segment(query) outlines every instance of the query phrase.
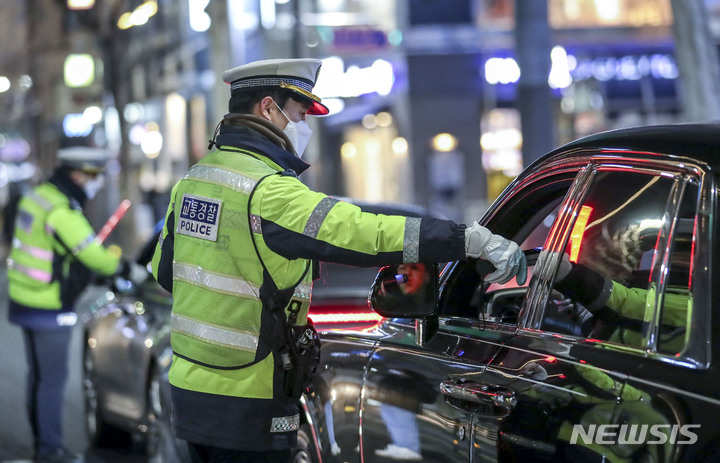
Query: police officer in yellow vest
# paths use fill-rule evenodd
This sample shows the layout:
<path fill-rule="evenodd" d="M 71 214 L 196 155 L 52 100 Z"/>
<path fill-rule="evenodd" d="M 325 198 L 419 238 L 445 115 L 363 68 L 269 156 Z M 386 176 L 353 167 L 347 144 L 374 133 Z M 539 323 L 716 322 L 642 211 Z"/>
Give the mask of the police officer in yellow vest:
<path fill-rule="evenodd" d="M 355 206 L 309 189 L 296 177 L 310 166 L 301 159 L 311 133 L 305 115 L 325 115 L 329 111 L 312 92 L 322 62 L 311 58 L 256 61 L 227 71 L 222 76 L 231 88 L 229 110 L 217 128 L 212 145 L 217 146 L 174 186 L 162 234 L 153 260 L 153 274 L 174 296 L 171 338 L 174 356 L 169 375 L 173 408 L 173 423 L 176 436 L 187 441 L 194 461 L 273 462 L 288 461 L 295 443 L 300 420 L 298 399 L 311 376 L 320 348 L 307 318 L 314 268 L 311 261 L 329 261 L 364 266 L 406 262 L 443 262 L 472 256 L 491 260 L 497 270 L 489 276 L 490 281 L 506 281 L 515 276 L 523 282 L 526 274 L 525 258 L 517 245 L 478 225 L 467 227 L 448 221 L 367 214 Z"/>
<path fill-rule="evenodd" d="M 102 184 L 102 171 L 106 161 L 106 153 L 89 147 L 75 147 L 60 150 L 58 154 L 60 165 L 46 182 L 38 186 L 19 201 L 11 250 L 8 258 L 9 302 L 9 321 L 20 326 L 23 331 L 29 368 L 28 383 L 28 412 L 34 439 L 36 461 L 77 461 L 79 457 L 70 453 L 62 444 L 62 408 L 64 384 L 68 373 L 68 352 L 72 327 L 77 321 L 74 305 L 77 298 L 88 282 L 92 272 L 105 276 L 113 275 L 123 267 L 118 256 L 110 252 L 95 240 L 95 233 L 82 212 L 83 205 L 96 194 Z"/>

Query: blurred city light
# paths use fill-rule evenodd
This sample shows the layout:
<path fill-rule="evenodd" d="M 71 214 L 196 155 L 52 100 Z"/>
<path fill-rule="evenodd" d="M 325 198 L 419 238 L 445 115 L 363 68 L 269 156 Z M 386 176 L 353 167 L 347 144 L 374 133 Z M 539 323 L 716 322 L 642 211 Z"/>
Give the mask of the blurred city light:
<path fill-rule="evenodd" d="M 95 70 L 93 57 L 89 54 L 69 54 L 64 61 L 64 77 L 65 85 L 72 88 L 83 87 L 91 85 L 94 81 Z"/>
<path fill-rule="evenodd" d="M 520 69 L 516 61 L 512 58 L 496 58 L 498 57 L 488 59 L 485 64 L 485 78 L 488 83 L 493 84 L 507 84 L 516 82 L 519 80 L 521 73 Z"/>
<path fill-rule="evenodd" d="M 122 142 L 119 114 L 115 107 L 109 107 L 105 112 L 105 119 L 104 123 L 105 127 L 105 134 L 108 148 L 112 150 L 119 149 Z"/>
<path fill-rule="evenodd" d="M 85 10 L 93 8 L 95 4 L 95 0 L 67 0 L 67 5 L 68 9 L 73 10 Z"/>
<path fill-rule="evenodd" d="M 9 90 L 11 86 L 10 80 L 5 76 L 0 76 L 0 93 L 3 93 Z"/>
<path fill-rule="evenodd" d="M 455 150 L 457 146 L 457 141 L 456 137 L 451 134 L 447 133 L 441 133 L 432 138 L 432 146 L 434 150 L 442 152 L 447 152 Z"/>
<path fill-rule="evenodd" d="M 369 130 L 371 130 L 377 127 L 377 123 L 376 116 L 373 114 L 368 114 L 364 115 L 361 121 L 363 127 Z"/>
<path fill-rule="evenodd" d="M 376 122 L 379 127 L 389 127 L 391 126 L 393 122 L 393 118 L 391 114 L 388 112 L 384 111 L 379 113 L 376 116 Z"/>
<path fill-rule="evenodd" d="M 329 114 L 337 114 L 343 111 L 345 107 L 345 101 L 341 98 L 322 98 L 322 102 L 329 110 Z"/>
<path fill-rule="evenodd" d="M 321 98 L 330 97 L 340 97 L 349 98 L 372 93 L 376 93 L 382 96 L 387 96 L 391 91 L 395 81 L 394 69 L 390 62 L 381 59 L 375 60 L 370 67 L 362 68 L 355 66 L 350 66 L 345 72 L 343 59 L 337 56 L 323 59 L 322 69 L 314 90 Z"/>
<path fill-rule="evenodd" d="M 23 91 L 30 89 L 33 85 L 33 81 L 31 77 L 29 75 L 25 74 L 20 77 L 20 78 L 18 82 L 19 88 Z"/>
<path fill-rule="evenodd" d="M 163 146 L 163 137 L 159 130 L 159 125 L 154 122 L 150 122 L 145 125 L 145 132 L 142 136 L 140 143 L 141 150 L 145 156 L 152 159 L 158 156 Z"/>
<path fill-rule="evenodd" d="M 354 158 L 357 154 L 357 147 L 351 142 L 345 142 L 341 147 L 341 155 L 342 157 L 347 159 Z"/>
<path fill-rule="evenodd" d="M 183 96 L 177 93 L 172 93 L 167 96 L 165 103 L 166 130 L 165 134 L 167 140 L 165 150 L 171 157 L 179 160 L 185 157 L 187 152 L 186 148 L 187 130 L 187 102 Z"/>
<path fill-rule="evenodd" d="M 191 29 L 197 32 L 204 32 L 210 29 L 211 23 L 211 18 L 205 11 L 205 9 L 209 3 L 209 0 L 188 0 L 188 8 L 189 22 Z"/>
<path fill-rule="evenodd" d="M 595 8 L 597 12 L 599 19 L 604 21 L 611 22 L 616 21 L 620 14 L 620 4 L 619 0 L 595 0 Z"/>
<path fill-rule="evenodd" d="M 264 29 L 273 29 L 276 24 L 276 17 L 275 0 L 260 0 L 260 18 L 261 24 Z"/>
<path fill-rule="evenodd" d="M 117 27 L 124 30 L 134 26 L 138 26 L 146 24 L 148 22 L 149 18 L 156 14 L 158 10 L 158 6 L 156 0 L 150 0 L 138 6 L 131 12 L 126 12 L 122 14 L 118 20 Z"/>
<path fill-rule="evenodd" d="M 135 124 L 130 128 L 129 133 L 129 140 L 132 144 L 136 145 L 140 145 L 142 141 L 145 134 L 145 127 L 141 124 Z"/>
<path fill-rule="evenodd" d="M 68 137 L 86 137 L 92 132 L 93 124 L 89 124 L 82 113 L 71 113 L 64 116 L 62 125 L 64 134 Z"/>
<path fill-rule="evenodd" d="M 407 154 L 408 150 L 408 143 L 406 139 L 402 137 L 396 137 L 392 142 L 392 149 L 396 156 L 403 156 Z"/>
<path fill-rule="evenodd" d="M 19 162 L 24 160 L 29 156 L 31 149 L 30 145 L 26 139 L 15 137 L 6 137 L 0 135 L 1 140 L 0 143 L 0 161 L 9 162 Z"/>
<path fill-rule="evenodd" d="M 90 106 L 84 110 L 83 114 L 83 118 L 86 123 L 93 125 L 101 121 L 103 116 L 103 110 L 97 106 Z"/>
<path fill-rule="evenodd" d="M 552 65 L 548 81 L 551 88 L 567 88 L 572 82 L 572 77 L 570 73 L 568 57 L 565 49 L 560 46 L 555 46 L 551 52 L 551 57 Z"/>
<path fill-rule="evenodd" d="M 614 80 L 638 80 L 646 76 L 651 76 L 658 79 L 676 79 L 678 75 L 677 66 L 673 57 L 669 54 L 631 55 L 588 58 L 579 59 L 575 56 L 567 53 L 563 47 L 557 46 L 552 49 L 551 55 L 552 65 L 548 80 L 551 87 L 556 88 L 566 88 L 574 81 L 593 79 L 603 82 Z M 518 83 L 522 72 L 514 58 L 503 58 L 495 57 L 487 60 L 484 67 L 486 80 L 490 85 Z"/>
<path fill-rule="evenodd" d="M 123 116 L 126 121 L 130 123 L 135 123 L 139 121 L 144 115 L 144 108 L 142 104 L 135 102 L 126 105 L 123 111 Z"/>

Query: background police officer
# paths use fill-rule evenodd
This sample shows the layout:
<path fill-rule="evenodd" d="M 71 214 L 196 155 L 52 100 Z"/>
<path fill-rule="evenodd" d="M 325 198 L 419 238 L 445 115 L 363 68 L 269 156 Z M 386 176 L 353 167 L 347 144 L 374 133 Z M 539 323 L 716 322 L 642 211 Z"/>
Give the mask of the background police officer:
<path fill-rule="evenodd" d="M 173 425 L 177 437 L 187 440 L 195 461 L 287 461 L 296 442 L 299 419 L 299 395 L 311 376 L 313 360 L 306 352 L 320 352 L 302 346 L 294 335 L 295 331 L 313 336 L 307 317 L 315 260 L 367 266 L 407 262 L 444 262 L 472 256 L 491 260 L 497 270 L 488 276 L 488 281 L 526 280 L 524 256 L 517 245 L 476 224 L 468 228 L 450 221 L 367 214 L 353 205 L 311 190 L 296 177 L 310 166 L 301 158 L 310 136 L 305 115 L 325 115 L 329 111 L 312 91 L 322 62 L 314 59 L 257 61 L 224 72 L 223 80 L 231 85 L 230 112 L 221 120 L 211 145 L 218 147 L 192 168 L 173 188 L 165 223 L 153 261 L 153 274 L 174 296 L 171 338 L 174 356 L 169 375 L 173 407 Z"/>
<path fill-rule="evenodd" d="M 92 272 L 109 277 L 124 267 L 120 262 L 119 256 L 108 251 L 95 238 L 95 233 L 82 211 L 84 204 L 96 194 L 102 185 L 102 171 L 107 159 L 104 152 L 93 148 L 78 147 L 59 150 L 60 165 L 48 180 L 20 199 L 8 263 L 9 297 L 9 320 L 23 329 L 29 372 L 28 378 L 27 407 L 34 439 L 36 461 L 76 461 L 79 457 L 72 454 L 63 447 L 62 434 L 62 414 L 63 392 L 68 370 L 68 351 L 72 327 L 77 321 L 74 305 L 77 298 L 88 282 Z"/>

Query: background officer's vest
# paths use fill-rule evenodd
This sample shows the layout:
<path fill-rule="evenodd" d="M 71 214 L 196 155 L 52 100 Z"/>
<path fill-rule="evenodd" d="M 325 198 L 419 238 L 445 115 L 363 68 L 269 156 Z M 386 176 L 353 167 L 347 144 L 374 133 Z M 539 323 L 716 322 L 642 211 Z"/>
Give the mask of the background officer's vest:
<path fill-rule="evenodd" d="M 259 179 L 278 172 L 254 157 L 225 150 L 218 150 L 209 154 L 189 170 L 185 177 L 176 184 L 172 197 L 172 228 L 174 237 L 172 347 L 176 355 L 202 365 L 230 369 L 244 367 L 264 359 L 272 350 L 272 332 L 275 320 L 269 310 L 263 310 L 259 294 L 263 279 L 263 269 L 257 253 L 281 290 L 298 283 L 292 300 L 300 302 L 297 324 L 306 324 L 311 286 L 311 274 L 308 270 L 308 261 L 302 259 L 288 260 L 270 251 L 262 241 L 259 217 L 249 213 L 249 199 Z"/>
<path fill-rule="evenodd" d="M 48 219 L 52 212 L 72 212 L 69 199 L 53 185 L 46 183 L 34 189 L 32 193 L 22 198 L 18 206 L 13 244 L 8 260 L 9 295 L 11 299 L 20 304 L 35 308 L 57 310 L 61 308 L 61 278 L 69 273 L 70 258 L 55 262 L 58 256 L 65 256 L 71 252 L 79 253 L 87 245 L 86 241 L 96 237 L 84 218 L 85 227 L 80 226 L 68 231 L 74 235 L 70 241 L 77 242 L 78 246 L 74 249 L 65 249 L 53 236 L 55 231 Z M 53 262 L 61 267 L 53 268 Z"/>

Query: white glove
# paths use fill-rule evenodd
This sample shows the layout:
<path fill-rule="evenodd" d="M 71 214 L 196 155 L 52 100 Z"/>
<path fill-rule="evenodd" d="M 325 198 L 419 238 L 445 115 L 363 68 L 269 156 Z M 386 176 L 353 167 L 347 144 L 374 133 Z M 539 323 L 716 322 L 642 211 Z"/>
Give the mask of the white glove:
<path fill-rule="evenodd" d="M 527 277 L 527 268 L 525 256 L 519 246 L 514 242 L 506 239 L 499 235 L 492 234 L 490 230 L 475 222 L 465 229 L 465 242 L 466 256 L 474 258 L 478 258 L 489 261 L 497 269 L 485 277 L 485 282 L 504 284 L 515 276 L 518 285 L 524 285 Z"/>

